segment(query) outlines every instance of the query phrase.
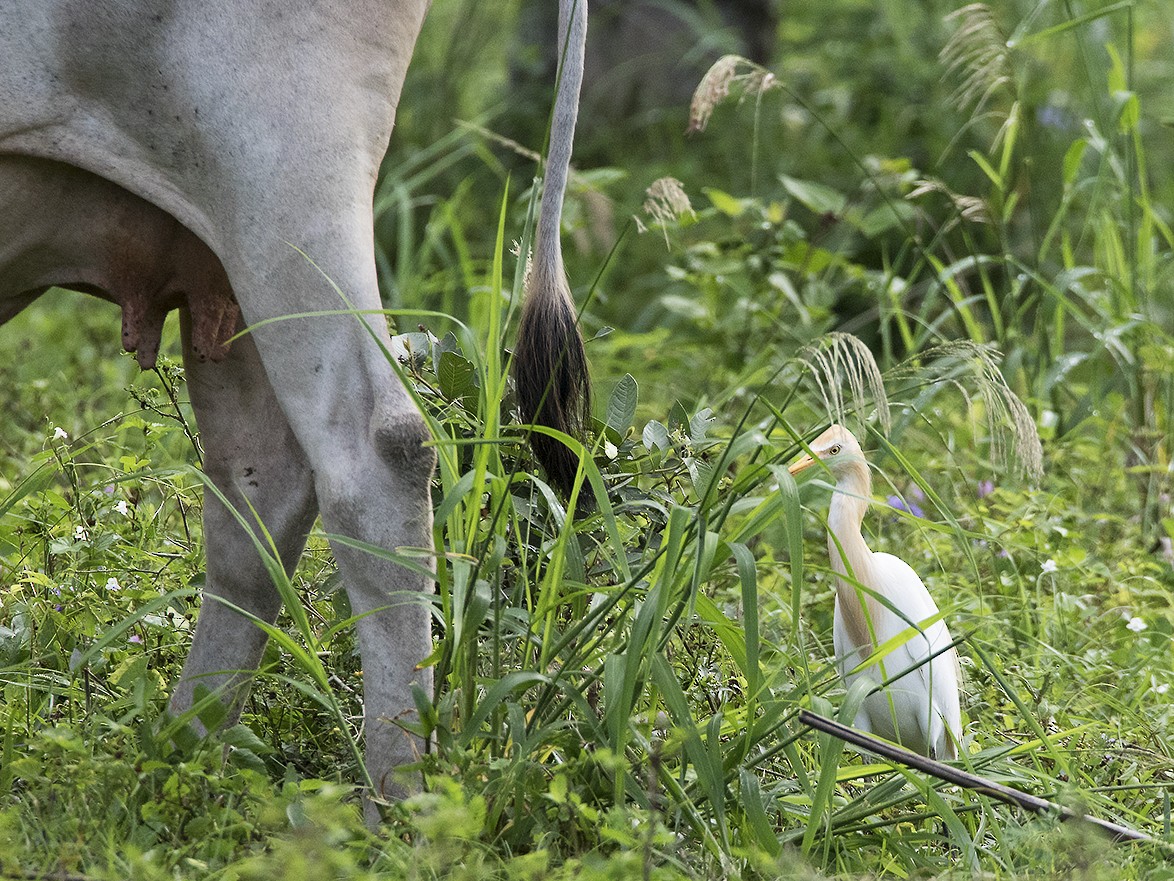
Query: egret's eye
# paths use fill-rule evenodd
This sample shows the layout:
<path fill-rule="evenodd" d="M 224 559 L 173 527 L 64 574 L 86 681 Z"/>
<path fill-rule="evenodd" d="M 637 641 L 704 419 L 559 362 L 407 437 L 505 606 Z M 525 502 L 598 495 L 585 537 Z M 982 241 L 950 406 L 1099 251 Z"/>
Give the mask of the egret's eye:
<path fill-rule="evenodd" d="M 839 454 L 841 450 L 841 446 L 837 444 L 831 447 L 828 452 L 828 455 L 835 455 Z"/>

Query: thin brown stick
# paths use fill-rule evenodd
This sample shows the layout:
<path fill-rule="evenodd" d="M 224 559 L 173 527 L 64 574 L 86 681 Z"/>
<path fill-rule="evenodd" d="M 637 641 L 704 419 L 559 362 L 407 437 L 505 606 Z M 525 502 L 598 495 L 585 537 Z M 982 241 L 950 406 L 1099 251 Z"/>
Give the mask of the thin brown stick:
<path fill-rule="evenodd" d="M 1061 805 L 923 756 L 805 709 L 800 711 L 799 719 L 802 724 L 831 735 L 891 761 L 899 763 L 939 779 L 997 799 L 1035 813 L 1054 815 L 1063 821 L 1078 820 L 1089 824 L 1107 833 L 1114 842 L 1135 841 L 1160 845 L 1167 858 L 1174 855 L 1174 849 L 1167 843 L 1146 834 L 1112 822 L 1073 811 Z"/>

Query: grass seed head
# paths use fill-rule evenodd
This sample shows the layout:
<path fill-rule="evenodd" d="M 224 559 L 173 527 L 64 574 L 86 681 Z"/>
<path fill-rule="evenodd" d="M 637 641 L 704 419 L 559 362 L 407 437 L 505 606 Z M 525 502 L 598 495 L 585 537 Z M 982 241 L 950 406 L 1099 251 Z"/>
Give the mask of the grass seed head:
<path fill-rule="evenodd" d="M 1003 87 L 1013 87 L 1012 65 L 1007 40 L 998 24 L 990 7 L 982 3 L 972 3 L 946 15 L 946 21 L 958 23 L 958 27 L 941 51 L 939 58 L 946 67 L 948 74 L 959 78 L 959 83 L 951 97 L 959 106 L 974 106 L 975 115 L 981 113 L 994 94 Z"/>
<path fill-rule="evenodd" d="M 715 107 L 729 95 L 735 86 L 741 89 L 743 97 L 750 95 L 759 96 L 779 84 L 773 74 L 764 68 L 741 56 L 732 54 L 723 56 L 710 67 L 696 88 L 691 102 L 688 132 L 693 133 L 704 131 Z M 738 74 L 739 68 L 746 68 L 746 72 Z"/>
<path fill-rule="evenodd" d="M 836 422 L 846 422 L 850 413 L 860 414 L 870 400 L 875 406 L 878 419 L 886 435 L 891 429 L 890 411 L 882 375 L 870 350 L 860 339 L 850 334 L 835 332 L 827 335 L 801 352 L 799 358 L 811 371 L 830 418 Z M 848 393 L 846 401 L 844 393 L 845 386 Z"/>
<path fill-rule="evenodd" d="M 646 190 L 646 198 L 643 204 L 643 211 L 653 223 L 660 226 L 664 232 L 667 246 L 667 225 L 671 222 L 675 222 L 686 215 L 695 216 L 695 212 L 681 182 L 673 177 L 663 177 L 653 182 Z M 638 231 L 642 233 L 648 230 L 638 215 L 635 219 Z"/>

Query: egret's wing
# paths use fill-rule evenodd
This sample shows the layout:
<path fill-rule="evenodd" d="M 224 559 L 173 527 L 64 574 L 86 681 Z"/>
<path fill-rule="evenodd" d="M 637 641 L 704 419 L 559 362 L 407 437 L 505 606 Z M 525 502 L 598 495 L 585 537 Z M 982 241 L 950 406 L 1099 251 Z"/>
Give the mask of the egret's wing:
<path fill-rule="evenodd" d="M 912 624 L 917 624 L 937 614 L 939 610 L 918 574 L 904 561 L 888 553 L 873 553 L 875 584 L 870 586 L 887 599 L 892 606 L 900 610 L 908 621 L 890 612 L 890 616 L 885 616 L 885 624 L 893 629 L 883 635 L 877 632 L 878 640 L 883 641 L 896 635 Z M 874 627 L 879 627 L 878 623 L 874 621 Z"/>
<path fill-rule="evenodd" d="M 952 741 L 939 726 L 944 725 L 958 739 L 961 735 L 961 719 L 959 699 L 960 673 L 956 651 L 951 648 L 942 652 L 953 641 L 946 624 L 940 620 L 922 627 L 924 636 L 914 636 L 891 655 L 901 663 L 896 670 L 890 670 L 889 675 L 899 671 L 902 665 L 912 669 L 908 679 L 898 685 L 918 689 L 931 700 L 933 712 L 918 712 L 918 725 L 923 728 L 928 725 L 931 730 L 923 731 L 927 744 L 933 745 L 939 757 L 953 757 L 955 752 Z M 873 624 L 879 644 L 938 614 L 939 610 L 919 576 L 908 564 L 893 555 L 878 553 L 873 555 L 875 588 L 901 615 L 885 609 Z M 921 663 L 928 656 L 938 652 L 928 663 Z"/>

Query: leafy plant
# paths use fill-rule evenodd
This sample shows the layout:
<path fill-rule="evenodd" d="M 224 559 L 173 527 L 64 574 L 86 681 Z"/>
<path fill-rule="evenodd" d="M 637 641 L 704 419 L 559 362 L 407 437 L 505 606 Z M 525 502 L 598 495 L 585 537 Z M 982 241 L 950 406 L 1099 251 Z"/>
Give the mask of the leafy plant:
<path fill-rule="evenodd" d="M 799 490 L 784 469 L 804 435 L 835 416 L 864 427 L 878 470 L 869 544 L 898 552 L 920 571 L 962 642 L 968 765 L 988 776 L 1168 838 L 1174 578 L 1152 541 L 1173 535 L 1167 493 L 1170 407 L 1168 148 L 1155 137 L 1160 34 L 1151 9 L 1117 4 L 970 7 L 946 21 L 947 4 L 839 2 L 790 11 L 780 33 L 782 64 L 756 69 L 746 100 L 714 104 L 707 131 L 664 148 L 696 153 L 673 167 L 622 142 L 611 169 L 583 169 L 569 222 L 588 246 L 570 254 L 602 394 L 579 474 L 596 507 L 557 497 L 534 469 L 507 381 L 513 295 L 521 283 L 530 192 L 505 183 L 518 154 L 476 128 L 413 136 L 413 119 L 435 126 L 434 104 L 400 111 L 405 144 L 431 145 L 411 161 L 393 154 L 377 193 L 381 275 L 398 338 L 393 354 L 436 437 L 434 666 L 439 690 L 417 700 L 434 749 L 420 760 L 426 791 L 389 811 L 383 830 L 369 834 L 358 817 L 360 686 L 348 607 L 321 533 L 294 578 L 273 571 L 287 607 L 240 725 L 201 741 L 165 715 L 166 686 L 177 676 L 201 580 L 199 447 L 176 368 L 136 380 L 106 306 L 59 300 L 17 318 L 4 338 L 49 340 L 0 366 L 5 422 L 0 449 L 0 719 L 0 866 L 6 872 L 75 872 L 99 877 L 712 878 L 907 877 L 1166 878 L 1160 849 L 1123 849 L 856 754 L 796 723 L 801 706 L 849 719 L 859 694 L 845 693 L 833 668 L 831 575 L 826 564 L 820 481 Z M 619 234 L 667 171 L 699 208 L 651 217 L 652 235 Z M 1039 485 L 1012 475 L 996 450 L 1007 426 L 1045 441 Z M 504 61 L 490 53 L 476 91 L 504 81 Z M 610 263 L 597 248 L 610 224 L 618 248 Z M 449 56 L 440 37 L 420 58 Z"/>

